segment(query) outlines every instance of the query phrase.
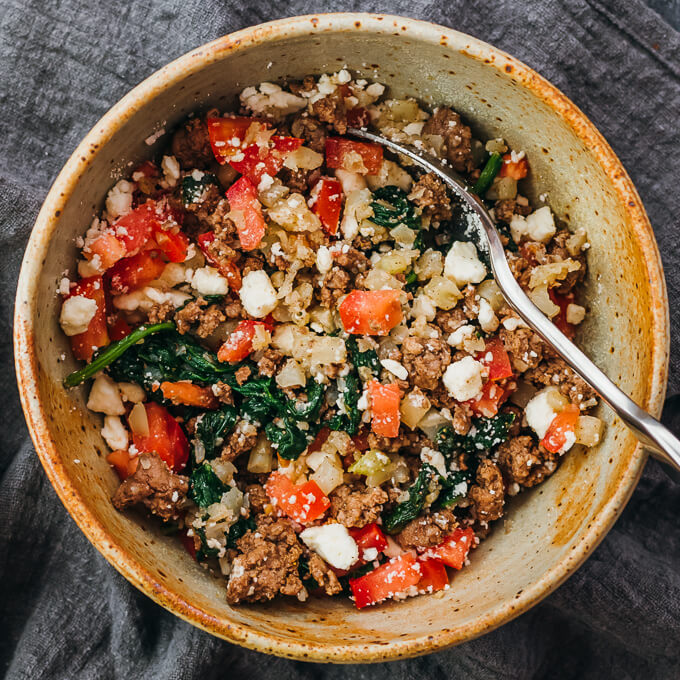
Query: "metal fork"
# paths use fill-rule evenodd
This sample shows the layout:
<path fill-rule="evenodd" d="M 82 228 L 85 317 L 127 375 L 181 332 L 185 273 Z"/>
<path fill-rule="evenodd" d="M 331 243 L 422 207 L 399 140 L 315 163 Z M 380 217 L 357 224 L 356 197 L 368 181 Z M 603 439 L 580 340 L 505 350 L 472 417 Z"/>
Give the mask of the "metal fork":
<path fill-rule="evenodd" d="M 382 136 L 361 129 L 349 128 L 348 134 L 382 145 L 395 152 L 404 155 L 429 172 L 434 173 L 459 196 L 467 213 L 477 215 L 481 229 L 477 229 L 488 253 L 492 271 L 497 284 L 509 305 L 515 310 L 528 326 L 559 354 L 570 367 L 589 385 L 593 388 L 634 433 L 643 446 L 658 458 L 672 466 L 680 474 L 680 441 L 661 423 L 641 408 L 620 389 L 568 338 L 535 306 L 516 281 L 510 270 L 503 245 L 493 219 L 481 199 L 473 193 L 465 180 L 438 159 L 411 146 L 394 142 Z"/>

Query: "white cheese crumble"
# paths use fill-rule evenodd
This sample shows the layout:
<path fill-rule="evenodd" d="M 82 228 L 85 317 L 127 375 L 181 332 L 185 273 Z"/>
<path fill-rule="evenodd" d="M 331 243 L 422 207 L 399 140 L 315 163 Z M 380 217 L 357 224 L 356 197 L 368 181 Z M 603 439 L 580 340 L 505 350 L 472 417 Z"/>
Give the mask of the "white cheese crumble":
<path fill-rule="evenodd" d="M 548 243 L 555 234 L 556 228 L 553 216 L 549 206 L 543 206 L 527 217 L 526 218 L 520 215 L 513 215 L 510 222 L 510 229 L 513 240 L 518 244 L 525 235 L 530 240 L 544 243 Z"/>
<path fill-rule="evenodd" d="M 97 305 L 96 301 L 80 295 L 76 295 L 65 300 L 62 306 L 59 321 L 64 333 L 68 336 L 72 336 L 77 335 L 86 331 L 97 310 Z"/>
<path fill-rule="evenodd" d="M 125 180 L 121 180 L 107 193 L 106 204 L 106 210 L 110 219 L 115 219 L 130 212 L 132 208 L 133 196 L 135 185 Z"/>
<path fill-rule="evenodd" d="M 446 466 L 445 460 L 441 452 L 428 447 L 423 447 L 421 450 L 420 457 L 422 462 L 432 465 L 442 477 L 447 477 L 448 473 Z"/>
<path fill-rule="evenodd" d="M 129 382 L 121 382 L 117 385 L 123 400 L 132 403 L 140 403 L 144 401 L 145 397 L 145 392 L 140 386 L 135 383 Z"/>
<path fill-rule="evenodd" d="M 254 317 L 261 318 L 273 311 L 277 304 L 277 294 L 267 273 L 263 270 L 256 270 L 250 272 L 243 277 L 242 284 L 239 294 L 243 306 L 247 313 Z"/>
<path fill-rule="evenodd" d="M 317 249 L 316 262 L 316 266 L 318 270 L 321 274 L 325 274 L 331 270 L 333 263 L 331 252 L 327 246 L 322 245 Z"/>
<path fill-rule="evenodd" d="M 586 312 L 585 308 L 581 306 L 576 304 L 571 303 L 567 305 L 566 312 L 566 319 L 567 323 L 575 325 L 580 324 L 584 320 Z"/>
<path fill-rule="evenodd" d="M 343 525 L 336 523 L 320 526 L 310 527 L 301 532 L 300 538 L 308 547 L 316 552 L 331 566 L 338 569 L 349 569 L 359 558 L 359 552 L 357 544 Z"/>
<path fill-rule="evenodd" d="M 466 401 L 472 399 L 478 395 L 482 388 L 482 379 L 484 372 L 484 366 L 470 356 L 466 356 L 448 366 L 443 376 L 442 380 L 449 394 L 455 399 L 460 402 Z"/>
<path fill-rule="evenodd" d="M 395 360 L 389 359 L 380 360 L 380 364 L 388 371 L 401 380 L 406 380 L 408 377 L 408 371 L 402 364 Z"/>
<path fill-rule="evenodd" d="M 117 384 L 108 376 L 104 374 L 99 374 L 94 381 L 87 402 L 87 406 L 91 411 L 103 413 L 112 416 L 119 416 L 125 414 L 125 409 Z"/>
<path fill-rule="evenodd" d="M 291 93 L 283 91 L 280 86 L 272 83 L 263 82 L 259 86 L 259 91 L 254 87 L 248 87 L 243 90 L 239 97 L 242 104 L 251 110 L 256 113 L 266 113 L 268 110 L 275 109 L 282 115 L 287 115 L 298 111 L 306 106 L 306 100 Z"/>
<path fill-rule="evenodd" d="M 499 327 L 499 321 L 493 309 L 487 300 L 482 297 L 479 301 L 479 305 L 478 320 L 482 329 L 486 333 L 492 333 Z"/>
<path fill-rule="evenodd" d="M 566 398 L 559 391 L 557 387 L 549 386 L 538 392 L 527 404 L 525 408 L 525 416 L 528 424 L 536 433 L 539 439 L 543 439 L 554 417 L 563 409 L 566 404 Z"/>
<path fill-rule="evenodd" d="M 118 416 L 114 416 L 106 415 L 104 426 L 101 431 L 101 435 L 112 450 L 126 449 L 128 444 L 128 433 Z"/>
<path fill-rule="evenodd" d="M 468 284 L 481 282 L 486 277 L 486 266 L 478 259 L 476 247 L 473 243 L 457 241 L 453 243 L 445 259 L 444 270 L 444 275 L 455 282 L 457 286 L 462 287 Z"/>
<path fill-rule="evenodd" d="M 229 287 L 227 279 L 220 274 L 215 268 L 208 266 L 194 270 L 190 282 L 193 288 L 203 295 L 224 295 L 228 293 Z"/>
<path fill-rule="evenodd" d="M 164 179 L 169 187 L 175 187 L 180 177 L 180 166 L 175 156 L 163 156 L 161 165 L 164 175 Z"/>

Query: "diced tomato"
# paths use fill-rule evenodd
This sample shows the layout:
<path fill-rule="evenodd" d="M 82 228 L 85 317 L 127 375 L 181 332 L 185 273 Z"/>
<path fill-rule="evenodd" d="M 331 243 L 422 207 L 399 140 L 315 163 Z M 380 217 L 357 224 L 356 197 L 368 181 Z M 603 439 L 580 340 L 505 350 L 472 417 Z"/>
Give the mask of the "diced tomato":
<path fill-rule="evenodd" d="M 500 177 L 508 177 L 516 180 L 520 180 L 526 177 L 528 173 L 528 161 L 525 155 L 520 159 L 513 161 L 511 153 L 508 153 L 503 156 L 503 162 L 499 173 Z"/>
<path fill-rule="evenodd" d="M 347 111 L 347 123 L 350 127 L 361 128 L 368 126 L 370 122 L 370 115 L 367 109 L 363 107 L 357 106 Z"/>
<path fill-rule="evenodd" d="M 245 138 L 248 129 L 252 123 L 256 122 L 253 118 L 243 117 L 226 117 L 224 118 L 209 118 L 206 120 L 211 147 L 214 155 L 218 163 L 223 164 L 240 151 L 241 144 Z"/>
<path fill-rule="evenodd" d="M 128 322 L 120 315 L 116 315 L 113 319 L 109 319 L 108 328 L 109 335 L 111 340 L 114 341 L 120 340 L 127 336 L 132 330 L 132 328 Z"/>
<path fill-rule="evenodd" d="M 157 166 L 151 161 L 147 161 L 142 162 L 133 172 L 133 175 L 140 173 L 149 178 L 160 176 L 160 172 Z"/>
<path fill-rule="evenodd" d="M 509 356 L 500 338 L 494 337 L 486 341 L 485 350 L 477 354 L 476 359 L 488 368 L 488 380 L 495 381 L 511 377 L 513 373 L 512 367 Z"/>
<path fill-rule="evenodd" d="M 237 267 L 233 262 L 219 261 L 214 258 L 210 251 L 209 246 L 216 238 L 214 232 L 207 232 L 197 237 L 197 241 L 209 264 L 218 269 L 223 276 L 227 279 L 230 289 L 234 292 L 240 291 L 242 279 L 240 272 Z"/>
<path fill-rule="evenodd" d="M 192 558 L 196 559 L 196 548 L 194 538 L 193 536 L 189 536 L 186 528 L 179 533 L 180 540 L 182 544 L 186 550 L 192 557 Z"/>
<path fill-rule="evenodd" d="M 345 330 L 350 334 L 371 335 L 386 335 L 403 320 L 398 290 L 389 289 L 387 290 L 354 290 L 348 294 L 339 306 L 339 312 Z"/>
<path fill-rule="evenodd" d="M 326 140 L 325 151 L 327 168 L 341 168 L 361 174 L 377 174 L 380 170 L 383 159 L 383 150 L 379 144 L 354 141 L 349 139 L 331 137 Z"/>
<path fill-rule="evenodd" d="M 327 427 L 322 427 L 318 432 L 315 438 L 309 445 L 307 448 L 307 454 L 313 453 L 320 450 L 328 438 L 331 430 Z"/>
<path fill-rule="evenodd" d="M 323 177 L 319 180 L 312 191 L 313 202 L 312 206 L 312 210 L 319 218 L 325 231 L 331 235 L 335 235 L 337 231 L 342 205 L 342 197 L 343 195 L 341 183 L 337 180 Z"/>
<path fill-rule="evenodd" d="M 82 296 L 94 300 L 97 305 L 96 311 L 88 326 L 87 330 L 82 333 L 71 336 L 70 340 L 73 354 L 76 359 L 90 361 L 95 350 L 109 344 L 110 340 L 107 327 L 106 312 L 106 300 L 103 279 L 100 275 L 81 279 L 71 288 L 69 295 L 65 299 L 75 296 Z"/>
<path fill-rule="evenodd" d="M 107 461 L 111 466 L 115 468 L 121 480 L 123 480 L 130 476 L 136 471 L 138 464 L 138 456 L 131 457 L 128 451 L 119 449 L 114 451 L 107 455 Z"/>
<path fill-rule="evenodd" d="M 449 584 L 449 580 L 445 565 L 441 561 L 434 559 L 418 559 L 422 576 L 417 585 L 419 592 L 424 593 L 430 593 L 445 589 Z"/>
<path fill-rule="evenodd" d="M 126 256 L 126 250 L 124 244 L 110 231 L 105 231 L 84 249 L 83 253 L 88 260 L 97 259 L 98 268 L 103 271 L 108 269 L 119 260 Z"/>
<path fill-rule="evenodd" d="M 381 602 L 396 595 L 403 593 L 413 586 L 417 585 L 421 578 L 421 569 L 414 552 L 407 552 L 383 564 L 367 574 L 350 580 L 349 583 L 357 608 L 361 608 Z"/>
<path fill-rule="evenodd" d="M 227 190 L 226 195 L 232 211 L 240 211 L 243 216 L 239 219 L 235 219 L 240 242 L 243 250 L 251 250 L 257 247 L 265 234 L 266 226 L 262 213 L 261 205 L 257 197 L 257 189 L 247 177 L 241 177 Z"/>
<path fill-rule="evenodd" d="M 375 380 L 371 380 L 368 385 L 368 396 L 371 404 L 372 418 L 371 428 L 377 435 L 388 437 L 398 437 L 400 422 L 400 412 L 401 390 L 398 384 L 394 383 L 383 385 Z"/>
<path fill-rule="evenodd" d="M 365 431 L 351 437 L 354 444 L 359 451 L 363 452 L 367 451 L 370 447 L 368 440 L 368 433 L 369 432 Z"/>
<path fill-rule="evenodd" d="M 575 443 L 575 432 L 578 421 L 580 410 L 578 406 L 574 404 L 569 404 L 559 413 L 552 420 L 541 442 L 545 449 L 553 453 L 563 453 Z"/>
<path fill-rule="evenodd" d="M 557 293 L 552 289 L 548 289 L 549 296 L 553 303 L 560 308 L 560 312 L 553 320 L 553 322 L 558 329 L 564 333 L 567 337 L 572 338 L 575 336 L 576 326 L 567 322 L 566 317 L 568 304 L 574 304 L 574 295 L 571 293 L 565 295 Z"/>
<path fill-rule="evenodd" d="M 492 417 L 496 415 L 500 406 L 510 395 L 512 391 L 508 388 L 504 387 L 489 379 L 484 385 L 479 398 L 473 399 L 466 402 L 474 413 L 486 417 Z"/>
<path fill-rule="evenodd" d="M 273 325 L 261 320 L 248 319 L 240 321 L 234 330 L 219 349 L 217 355 L 219 361 L 224 362 L 234 363 L 244 360 L 253 350 L 253 338 L 255 334 L 255 330 L 258 325 L 264 325 L 269 331 L 273 330 Z"/>
<path fill-rule="evenodd" d="M 438 560 L 455 569 L 460 570 L 463 566 L 474 541 L 474 530 L 470 527 L 464 528 L 458 528 L 441 543 L 425 553 L 426 557 Z"/>
<path fill-rule="evenodd" d="M 239 160 L 231 159 L 230 164 L 235 170 L 248 178 L 256 187 L 265 174 L 274 177 L 282 168 L 286 157 L 301 146 L 304 140 L 292 137 L 272 136 L 269 148 L 261 147 L 256 144 L 251 145 L 242 150 L 243 158 Z"/>
<path fill-rule="evenodd" d="M 149 434 L 145 436 L 133 433 L 133 443 L 139 452 L 149 453 L 154 452 L 175 472 L 181 472 L 186 465 L 189 454 L 189 445 L 185 434 L 176 419 L 162 406 L 154 402 L 144 403 L 149 427 Z"/>
<path fill-rule="evenodd" d="M 160 227 L 154 228 L 154 239 L 158 247 L 168 259 L 171 262 L 183 262 L 187 257 L 190 242 L 188 237 L 181 231 L 166 230 Z"/>
<path fill-rule="evenodd" d="M 364 555 L 366 550 L 374 549 L 379 553 L 384 552 L 388 545 L 387 540 L 385 535 L 377 524 L 373 522 L 360 529 L 354 528 L 349 529 L 350 534 L 357 544 L 359 548 L 359 555 L 362 560 L 367 559 Z"/>
<path fill-rule="evenodd" d="M 160 388 L 164 398 L 176 405 L 185 405 L 198 407 L 208 409 L 216 409 L 219 405 L 219 401 L 212 391 L 210 387 L 202 387 L 189 382 L 169 382 L 165 381 L 160 384 Z"/>
<path fill-rule="evenodd" d="M 312 522 L 322 516 L 330 505 L 330 500 L 320 489 L 315 481 L 310 480 L 300 485 L 294 485 L 286 475 L 274 471 L 269 477 L 265 486 L 266 492 L 276 507 L 292 519 L 300 523 Z"/>
<path fill-rule="evenodd" d="M 148 250 L 118 261 L 106 274 L 110 290 L 113 295 L 117 295 L 130 292 L 142 287 L 159 277 L 163 271 L 166 264 L 157 250 Z"/>

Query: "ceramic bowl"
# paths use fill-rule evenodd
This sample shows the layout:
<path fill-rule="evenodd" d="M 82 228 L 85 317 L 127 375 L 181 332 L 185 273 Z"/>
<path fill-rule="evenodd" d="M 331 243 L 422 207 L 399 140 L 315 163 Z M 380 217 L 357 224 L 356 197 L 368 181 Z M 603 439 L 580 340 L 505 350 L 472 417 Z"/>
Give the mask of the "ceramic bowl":
<path fill-rule="evenodd" d="M 54 291 L 64 270 L 73 268 L 76 257 L 75 237 L 83 233 L 114 182 L 169 139 L 162 136 L 151 146 L 144 141 L 160 129 L 171 131 L 188 113 L 214 106 L 226 111 L 236 104 L 238 92 L 247 85 L 349 68 L 363 77 L 387 84 L 394 96 L 414 95 L 428 105 L 451 104 L 471 123 L 478 137 L 505 137 L 513 148 L 526 150 L 531 163 L 530 198 L 546 192 L 555 214 L 568 226 L 586 228 L 591 245 L 585 294 L 590 312 L 578 338 L 591 357 L 644 408 L 658 415 L 664 395 L 668 346 L 667 302 L 662 269 L 653 234 L 637 192 L 616 156 L 589 120 L 557 89 L 525 65 L 481 41 L 442 26 L 391 16 L 355 14 L 333 14 L 292 18 L 245 29 L 197 49 L 159 70 L 116 104 L 88 134 L 62 170 L 43 204 L 26 250 L 16 298 L 15 337 L 16 364 L 23 407 L 37 452 L 61 500 L 88 538 L 122 575 L 168 610 L 211 633 L 247 647 L 292 658 L 338 662 L 378 661 L 422 654 L 472 639 L 510 620 L 550 593 L 582 563 L 614 523 L 637 481 L 646 458 L 633 436 L 604 408 L 599 415 L 606 421 L 606 435 L 597 449 L 569 452 L 558 471 L 545 483 L 510 501 L 507 515 L 471 557 L 471 565 L 454 576 L 449 590 L 358 612 L 348 600 L 310 599 L 305 605 L 287 598 L 265 605 L 231 607 L 226 604 L 224 582 L 213 579 L 191 559 L 175 539 L 162 536 L 155 521 L 115 511 L 109 500 L 118 482 L 106 461 L 99 416 L 85 409 L 85 389 L 64 391 L 60 380 L 76 366 L 57 321 L 60 303 Z"/>

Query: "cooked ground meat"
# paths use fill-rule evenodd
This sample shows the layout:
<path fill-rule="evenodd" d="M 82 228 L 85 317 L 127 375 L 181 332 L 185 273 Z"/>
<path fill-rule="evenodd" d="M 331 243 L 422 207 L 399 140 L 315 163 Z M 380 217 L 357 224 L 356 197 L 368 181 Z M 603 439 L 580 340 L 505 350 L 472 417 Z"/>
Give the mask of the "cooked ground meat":
<path fill-rule="evenodd" d="M 338 266 L 334 266 L 326 276 L 322 286 L 318 293 L 320 304 L 324 307 L 331 309 L 335 308 L 338 300 L 350 289 L 351 278 L 348 272 Z"/>
<path fill-rule="evenodd" d="M 382 506 L 388 499 L 387 494 L 379 487 L 370 487 L 356 485 L 352 486 L 344 484 L 335 489 L 329 496 L 331 503 L 329 515 L 348 528 L 353 527 L 361 528 L 378 519 L 382 510 Z"/>
<path fill-rule="evenodd" d="M 418 429 L 411 431 L 402 426 L 398 436 L 393 438 L 381 436 L 371 432 L 367 435 L 367 440 L 370 448 L 378 450 L 385 453 L 393 453 L 404 452 L 418 454 L 423 446 L 431 446 L 432 444 L 424 433 Z"/>
<path fill-rule="evenodd" d="M 323 125 L 314 118 L 303 112 L 295 118 L 291 125 L 291 134 L 296 137 L 304 139 L 307 145 L 313 150 L 321 154 L 325 153 L 326 131 Z"/>
<path fill-rule="evenodd" d="M 497 221 L 508 223 L 511 221 L 513 215 L 527 215 L 531 212 L 531 208 L 528 204 L 524 205 L 519 203 L 514 199 L 501 199 L 496 201 L 494 208 L 494 213 Z"/>
<path fill-rule="evenodd" d="M 321 175 L 318 169 L 311 170 L 302 168 L 295 170 L 286 167 L 282 167 L 277 176 L 285 186 L 287 186 L 293 191 L 302 192 L 306 191 L 315 185 Z"/>
<path fill-rule="evenodd" d="M 425 390 L 434 390 L 438 387 L 440 379 L 451 360 L 450 348 L 445 341 L 440 338 L 423 338 L 412 336 L 407 336 L 402 343 L 403 363 L 409 373 L 409 377 L 413 384 Z"/>
<path fill-rule="evenodd" d="M 554 454 L 537 445 L 532 437 L 528 436 L 512 437 L 498 448 L 498 463 L 504 474 L 507 483 L 516 483 L 524 487 L 530 487 L 540 483 L 557 469 L 558 454 Z"/>
<path fill-rule="evenodd" d="M 453 414 L 453 427 L 455 432 L 460 435 L 465 435 L 469 432 L 471 425 L 471 417 L 468 408 L 464 405 L 456 403 L 454 407 Z"/>
<path fill-rule="evenodd" d="M 532 266 L 522 255 L 507 251 L 506 252 L 509 267 L 514 277 L 522 288 L 527 290 L 531 274 Z"/>
<path fill-rule="evenodd" d="M 257 519 L 257 531 L 250 531 L 238 540 L 237 545 L 240 552 L 234 560 L 227 588 L 227 600 L 230 605 L 245 601 L 249 602 L 270 600 L 279 594 L 294 596 L 306 592 L 298 574 L 298 561 L 304 550 L 288 520 L 259 515 Z"/>
<path fill-rule="evenodd" d="M 315 101 L 312 105 L 313 114 L 318 118 L 318 120 L 331 126 L 334 131 L 341 135 L 347 134 L 347 114 L 343 96 L 338 89 L 325 97 Z"/>
<path fill-rule="evenodd" d="M 547 386 L 551 385 L 558 386 L 561 393 L 568 397 L 571 402 L 580 405 L 584 404 L 593 405 L 597 397 L 597 393 L 588 385 L 560 358 L 552 358 L 543 362 L 533 369 L 524 373 L 524 379 L 536 385 Z"/>
<path fill-rule="evenodd" d="M 446 337 L 460 327 L 466 324 L 468 320 L 461 307 L 456 307 L 450 311 L 438 310 L 436 314 L 435 322 L 441 329 Z"/>
<path fill-rule="evenodd" d="M 455 516 L 451 510 L 445 509 L 438 512 L 433 512 L 417 518 L 408 523 L 404 529 L 396 535 L 396 539 L 402 549 L 407 550 L 418 548 L 428 548 L 437 545 L 456 528 L 458 523 Z"/>
<path fill-rule="evenodd" d="M 203 119 L 195 118 L 174 133 L 172 140 L 172 152 L 179 162 L 182 168 L 188 170 L 195 168 L 204 169 L 215 160 L 211 149 L 207 125 Z"/>
<path fill-rule="evenodd" d="M 426 122 L 422 131 L 422 135 L 437 135 L 443 137 L 445 155 L 455 171 L 462 172 L 471 172 L 474 166 L 471 148 L 471 141 L 472 137 L 470 128 L 462 123 L 460 115 L 448 107 L 438 107 Z"/>
<path fill-rule="evenodd" d="M 469 492 L 472 516 L 480 522 L 487 522 L 495 520 L 502 516 L 503 512 L 505 490 L 502 475 L 498 466 L 490 460 L 486 459 L 481 462 L 476 472 L 476 485 L 472 486 Z"/>
<path fill-rule="evenodd" d="M 587 270 L 586 259 L 584 253 L 579 253 L 575 255 L 571 255 L 566 247 L 566 242 L 572 234 L 566 230 L 562 230 L 557 232 L 549 244 L 548 249 L 549 254 L 558 261 L 563 261 L 567 259 L 571 259 L 580 263 L 581 267 L 577 270 L 568 273 L 564 280 L 555 289 L 557 293 L 565 295 L 571 292 L 575 286 L 583 281 Z"/>
<path fill-rule="evenodd" d="M 212 334 L 220 324 L 226 321 L 226 316 L 217 305 L 211 305 L 206 307 L 206 301 L 200 297 L 188 303 L 175 314 L 175 322 L 179 333 L 183 334 L 188 332 L 197 321 L 199 326 L 194 330 L 198 337 L 205 338 Z"/>
<path fill-rule="evenodd" d="M 463 311 L 466 317 L 470 320 L 474 320 L 478 318 L 479 312 L 479 298 L 475 286 L 468 284 L 463 291 Z"/>
<path fill-rule="evenodd" d="M 165 521 L 178 518 L 179 514 L 187 493 L 189 480 L 185 476 L 174 474 L 160 457 L 153 453 L 141 453 L 139 457 L 139 461 L 136 471 L 121 483 L 112 499 L 113 504 L 119 511 L 131 505 L 141 503 L 151 512 Z"/>
<path fill-rule="evenodd" d="M 218 399 L 222 403 L 230 405 L 234 405 L 234 397 L 232 388 L 226 383 L 221 381 L 219 381 L 212 386 L 212 392 Z"/>
<path fill-rule="evenodd" d="M 543 354 L 544 344 L 540 337 L 529 328 L 520 327 L 515 330 L 500 329 L 499 335 L 504 346 L 510 356 L 511 362 L 515 370 L 521 373 L 531 368 L 535 368 L 543 359 Z"/>
<path fill-rule="evenodd" d="M 251 374 L 251 370 L 249 366 L 244 365 L 239 368 L 234 374 L 234 376 L 239 385 L 243 385 L 247 381 Z"/>
<path fill-rule="evenodd" d="M 234 460 L 243 453 L 251 450 L 254 446 L 257 440 L 258 434 L 257 428 L 251 423 L 245 420 L 240 420 L 236 425 L 227 442 L 222 449 L 221 454 L 222 459 L 230 462 Z"/>
<path fill-rule="evenodd" d="M 310 575 L 314 579 L 327 595 L 334 595 L 342 591 L 342 587 L 336 575 L 333 571 L 317 553 L 310 552 L 308 563 Z"/>
<path fill-rule="evenodd" d="M 418 206 L 423 209 L 423 213 L 435 221 L 442 221 L 451 219 L 452 215 L 452 209 L 450 199 L 443 183 L 437 177 L 434 173 L 428 173 L 419 178 L 413 185 L 408 198 Z"/>
<path fill-rule="evenodd" d="M 264 351 L 262 356 L 257 363 L 258 367 L 258 375 L 265 377 L 272 377 L 277 371 L 279 366 L 283 360 L 283 355 L 277 349 L 269 348 Z"/>
<path fill-rule="evenodd" d="M 259 484 L 251 484 L 246 486 L 245 491 L 247 495 L 251 515 L 260 514 L 264 509 L 265 505 L 269 504 L 270 501 L 263 486 Z"/>
<path fill-rule="evenodd" d="M 370 263 L 367 257 L 364 253 L 353 247 L 349 247 L 347 250 L 343 249 L 333 253 L 333 259 L 335 264 L 345 269 L 352 274 L 355 274 L 366 271 L 369 267 Z"/>
<path fill-rule="evenodd" d="M 148 324 L 154 324 L 161 323 L 172 317 L 176 307 L 171 302 L 165 302 L 163 303 L 154 305 L 148 312 Z"/>

